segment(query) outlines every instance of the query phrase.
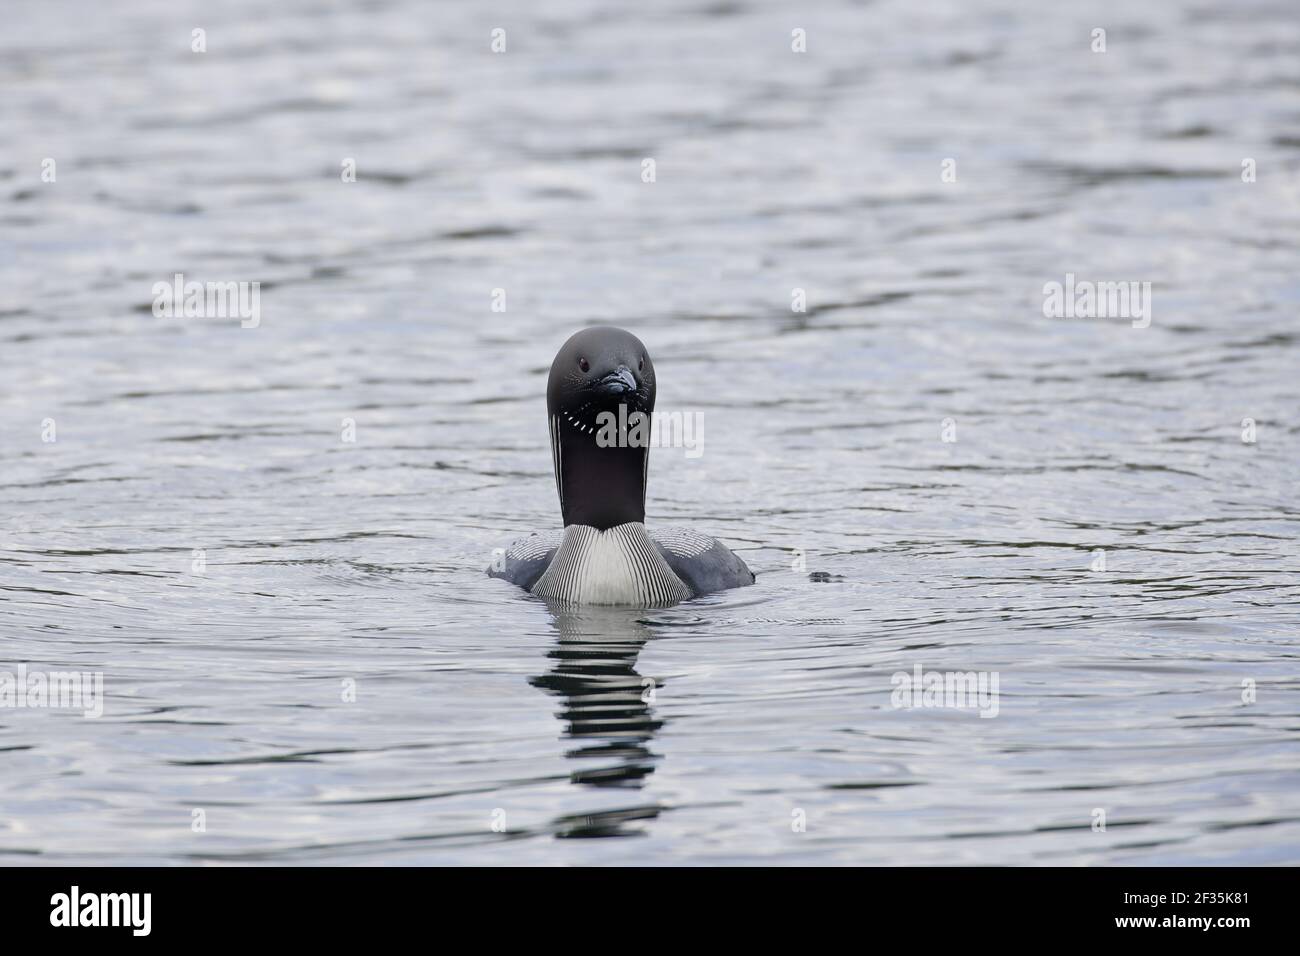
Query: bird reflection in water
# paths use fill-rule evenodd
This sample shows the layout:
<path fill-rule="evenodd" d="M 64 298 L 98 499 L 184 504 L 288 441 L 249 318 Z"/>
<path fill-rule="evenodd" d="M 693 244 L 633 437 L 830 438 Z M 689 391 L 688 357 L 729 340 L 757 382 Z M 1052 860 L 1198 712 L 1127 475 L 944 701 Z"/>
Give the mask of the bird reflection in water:
<path fill-rule="evenodd" d="M 638 654 L 651 633 L 642 620 L 646 612 L 642 609 L 606 607 L 575 607 L 547 601 L 559 637 L 547 656 L 552 665 L 547 672 L 530 680 L 531 684 L 561 698 L 559 718 L 567 724 L 564 737 L 577 742 L 565 755 L 576 763 L 571 775 L 572 783 L 595 788 L 640 789 L 658 760 L 648 745 L 664 722 L 654 717 L 650 701 L 658 684 L 635 670 Z M 657 816 L 660 808 L 652 805 L 570 816 L 555 821 L 557 835 L 568 837 L 630 836 L 640 833 L 627 824 Z"/>

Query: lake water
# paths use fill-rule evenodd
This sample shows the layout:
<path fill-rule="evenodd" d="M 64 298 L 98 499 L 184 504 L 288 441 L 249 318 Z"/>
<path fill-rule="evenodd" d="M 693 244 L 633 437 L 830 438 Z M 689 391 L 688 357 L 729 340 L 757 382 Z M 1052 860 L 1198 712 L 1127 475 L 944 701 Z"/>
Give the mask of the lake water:
<path fill-rule="evenodd" d="M 143 2 L 115 5 L 17 0 L 0 17 L 0 670 L 101 672 L 103 716 L 65 708 L 0 708 L 0 863 L 661 864 L 1300 864 L 1300 12 L 1294 3 L 992 4 L 681 2 L 481 5 Z M 495 547 L 559 521 L 543 412 L 546 369 L 565 336 L 592 322 L 628 327 L 657 362 L 660 409 L 703 414 L 704 454 L 658 448 L 650 458 L 649 524 L 686 524 L 726 540 L 758 575 L 757 585 L 665 609 L 564 611 L 483 575 Z M 259 322 L 154 315 L 154 283 L 186 280 L 260 282 Z M 1044 285 L 1078 281 L 1151 282 L 1148 319 L 1045 317 Z M 896 675 L 917 669 L 997 677 L 996 717 L 968 707 L 895 707 Z"/>

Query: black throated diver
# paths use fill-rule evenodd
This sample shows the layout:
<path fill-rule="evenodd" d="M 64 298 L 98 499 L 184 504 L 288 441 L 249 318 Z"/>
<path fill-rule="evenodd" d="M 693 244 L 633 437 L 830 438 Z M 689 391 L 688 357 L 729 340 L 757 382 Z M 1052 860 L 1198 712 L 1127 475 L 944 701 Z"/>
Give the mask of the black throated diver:
<path fill-rule="evenodd" d="M 516 584 L 541 597 L 579 604 L 630 605 L 665 605 L 715 591 L 753 584 L 754 576 L 742 560 L 714 538 L 683 528 L 663 528 L 650 533 L 644 526 L 649 422 L 639 431 L 647 440 L 627 439 L 636 435 L 636 412 L 648 417 L 654 410 L 656 392 L 654 367 L 642 342 L 626 331 L 611 327 L 593 327 L 576 332 L 564 343 L 551 366 L 546 394 L 553 464 L 564 528 L 551 533 L 535 533 L 514 543 L 487 573 Z M 608 412 L 620 423 L 615 442 L 608 441 L 614 427 L 601 428 Z"/>

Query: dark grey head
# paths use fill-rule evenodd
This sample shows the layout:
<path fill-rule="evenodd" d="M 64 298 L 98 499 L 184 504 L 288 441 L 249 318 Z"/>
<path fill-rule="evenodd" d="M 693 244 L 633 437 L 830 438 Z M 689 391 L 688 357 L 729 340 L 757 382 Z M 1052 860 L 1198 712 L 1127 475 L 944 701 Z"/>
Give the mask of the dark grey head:
<path fill-rule="evenodd" d="M 656 403 L 654 367 L 642 342 L 622 329 L 602 325 L 578 331 L 564 343 L 552 364 L 548 382 L 547 405 L 556 480 L 565 525 L 586 524 L 602 530 L 630 521 L 644 522 L 645 485 L 649 450 L 646 443 L 628 439 L 628 424 L 635 425 L 638 415 L 650 416 Z M 608 427 L 611 420 L 620 423 L 617 435 Z M 647 419 L 642 435 L 649 435 Z"/>

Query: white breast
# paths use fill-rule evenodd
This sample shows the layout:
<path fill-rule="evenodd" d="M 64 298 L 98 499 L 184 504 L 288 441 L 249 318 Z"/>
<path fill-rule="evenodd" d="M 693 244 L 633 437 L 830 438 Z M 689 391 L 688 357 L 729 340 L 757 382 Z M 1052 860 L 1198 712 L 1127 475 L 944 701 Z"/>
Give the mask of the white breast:
<path fill-rule="evenodd" d="M 631 522 L 602 531 L 586 525 L 571 525 L 565 528 L 563 540 L 546 570 L 531 591 L 539 596 L 578 604 L 647 606 L 671 604 L 691 597 L 691 591 L 671 569 L 640 522 Z"/>

